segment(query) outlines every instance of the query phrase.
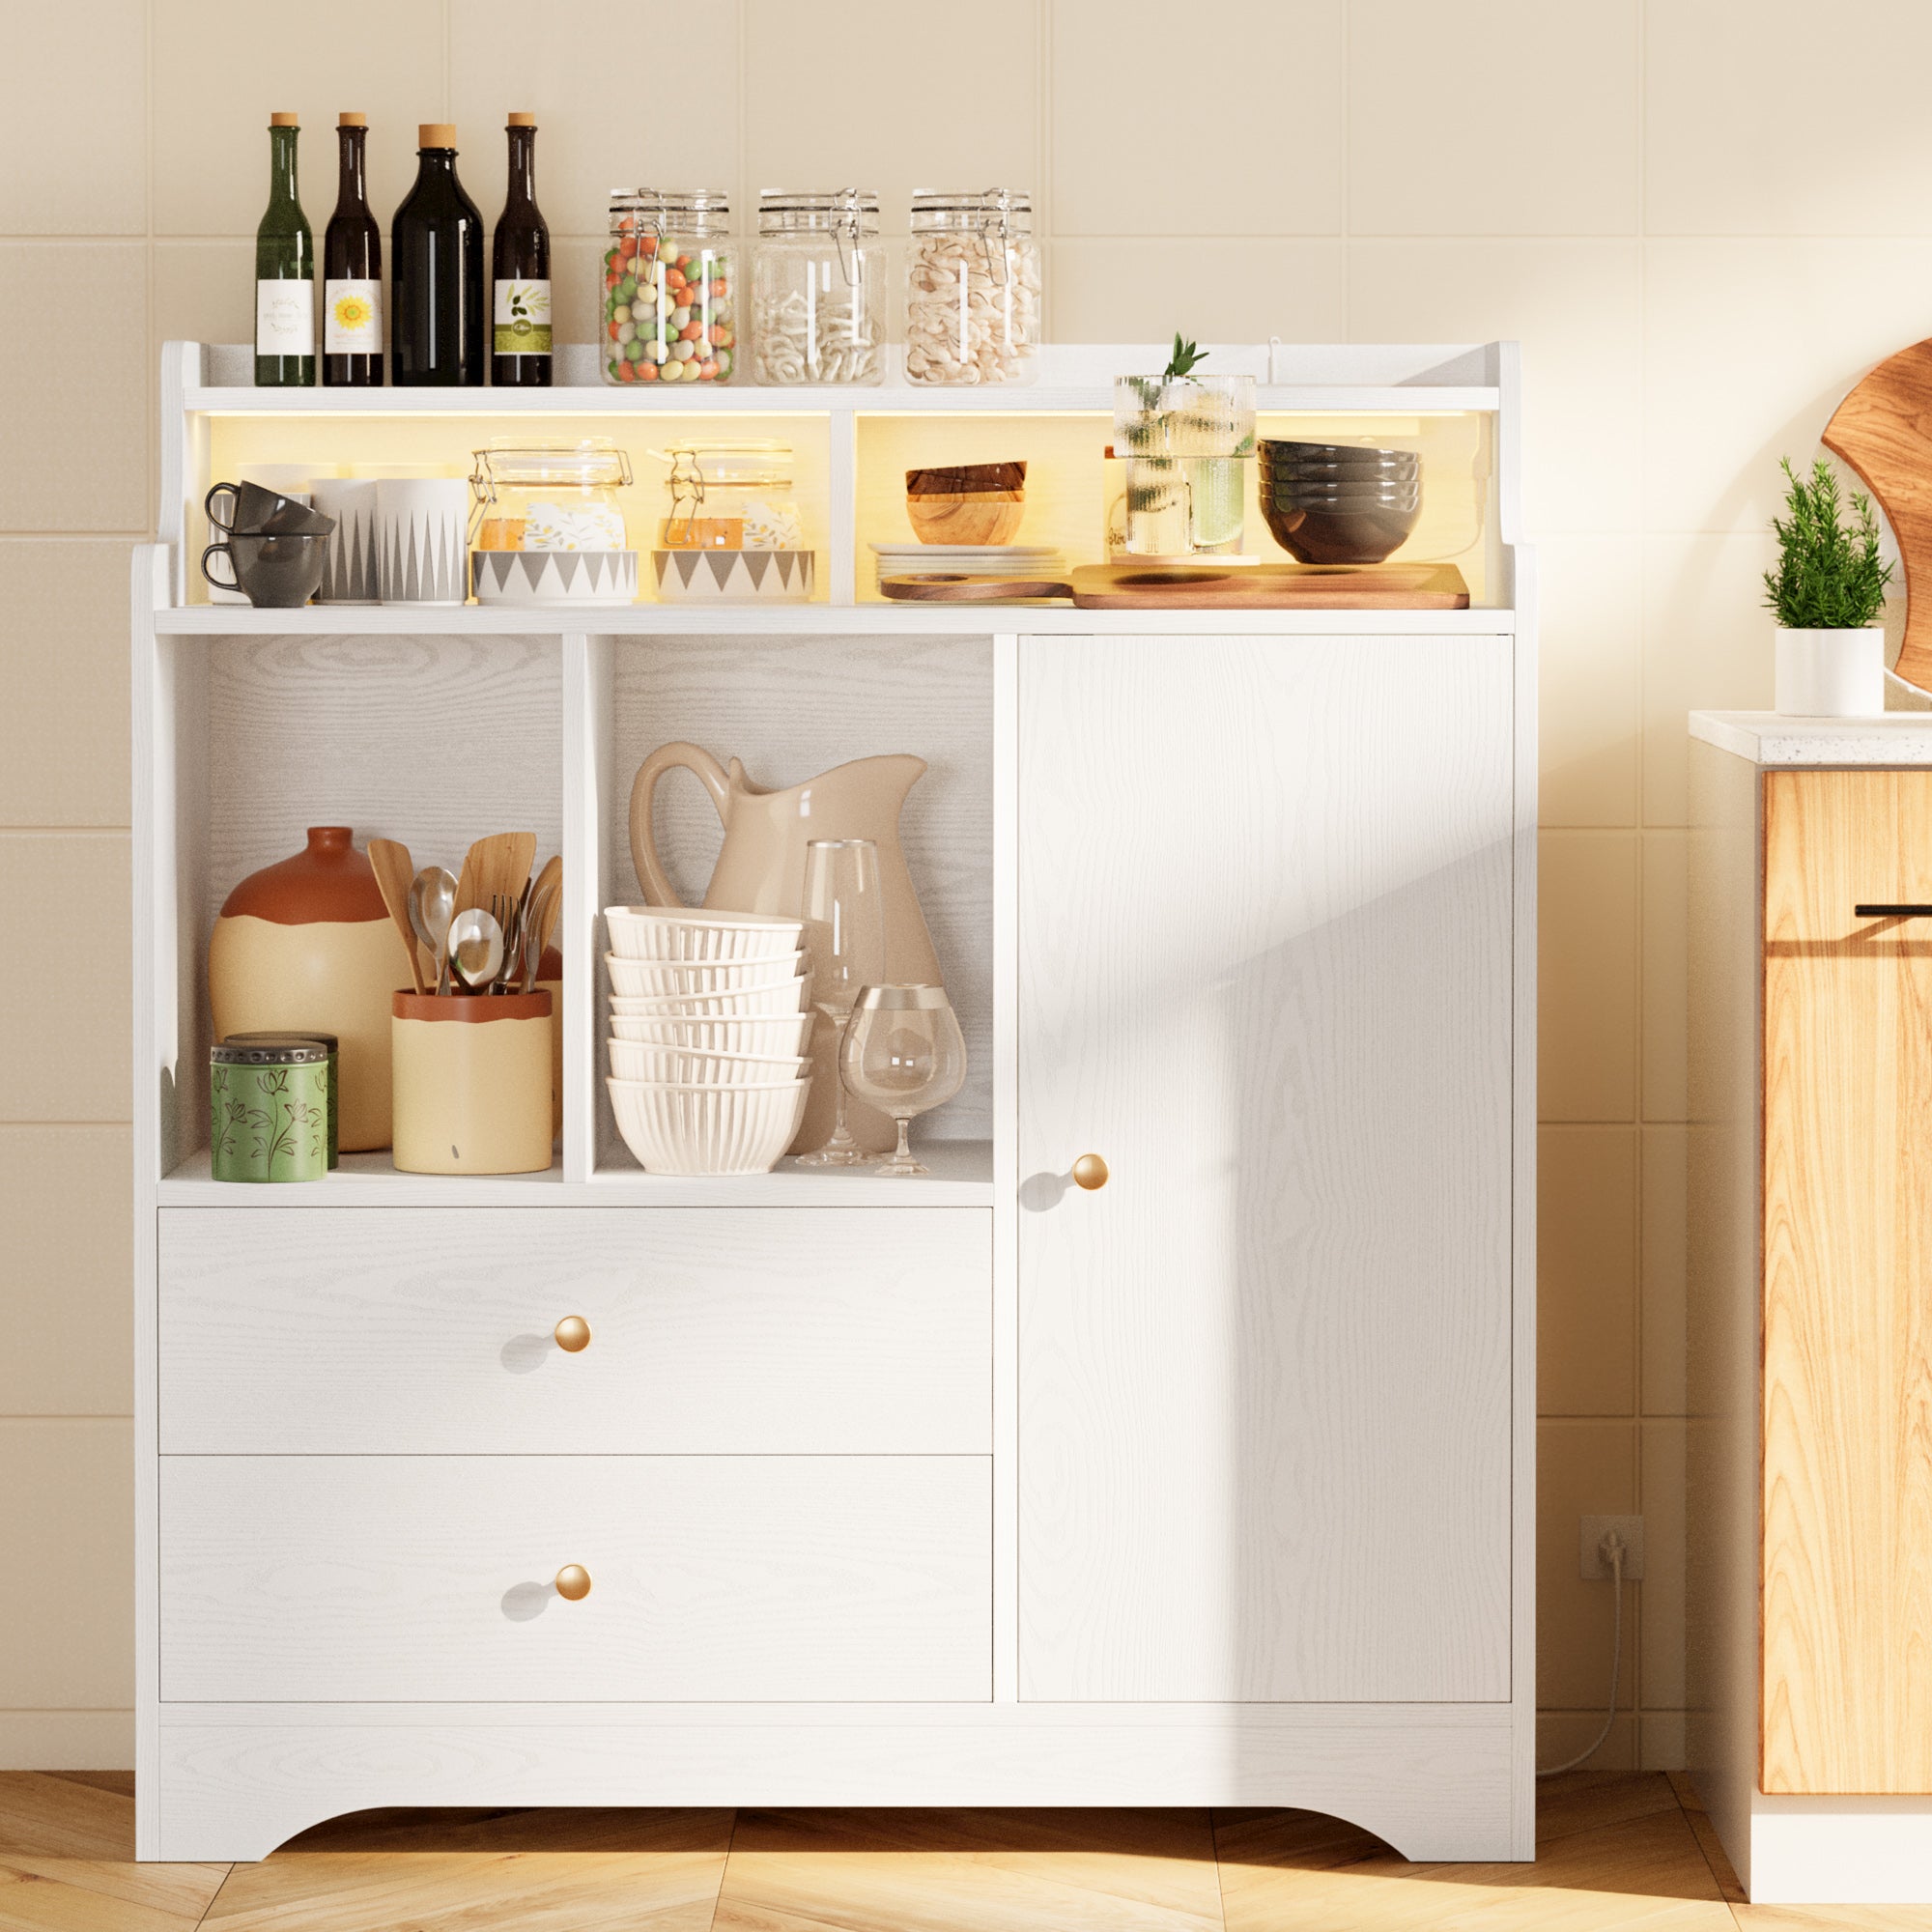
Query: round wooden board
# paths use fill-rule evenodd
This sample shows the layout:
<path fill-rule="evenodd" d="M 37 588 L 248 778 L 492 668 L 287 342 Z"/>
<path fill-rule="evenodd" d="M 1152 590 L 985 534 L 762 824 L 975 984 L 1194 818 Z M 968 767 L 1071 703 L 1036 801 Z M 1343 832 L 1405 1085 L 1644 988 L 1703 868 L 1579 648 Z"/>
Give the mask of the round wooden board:
<path fill-rule="evenodd" d="M 1932 694 L 1932 338 L 1902 350 L 1875 367 L 1845 396 L 1823 432 L 1823 444 L 1846 462 L 1867 485 L 1891 526 L 1904 567 L 1907 607 L 1903 640 L 1894 669 L 1898 677 Z"/>
<path fill-rule="evenodd" d="M 992 576 L 958 573 L 932 572 L 896 575 L 881 579 L 880 589 L 885 597 L 907 601 L 958 602 L 1026 601 L 1052 598 L 1071 598 L 1072 588 L 1068 582 L 1049 576 Z"/>

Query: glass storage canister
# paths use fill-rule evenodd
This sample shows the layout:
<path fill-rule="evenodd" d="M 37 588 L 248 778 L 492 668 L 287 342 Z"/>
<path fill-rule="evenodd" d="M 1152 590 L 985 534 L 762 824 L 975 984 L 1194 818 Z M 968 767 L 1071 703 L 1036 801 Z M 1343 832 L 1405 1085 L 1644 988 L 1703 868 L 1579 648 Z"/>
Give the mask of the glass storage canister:
<path fill-rule="evenodd" d="M 521 446 L 501 440 L 474 453 L 470 484 L 477 508 L 470 575 L 477 601 L 490 604 L 626 603 L 636 601 L 639 560 L 630 544 L 620 492 L 634 481 L 628 455 L 607 438 L 569 443 Z"/>
<path fill-rule="evenodd" d="M 735 254 L 730 244 L 728 202 L 724 194 L 707 189 L 680 193 L 645 189 L 611 196 L 609 241 L 602 268 L 603 374 L 606 382 L 729 382 L 737 357 Z"/>
<path fill-rule="evenodd" d="M 878 202 L 872 191 L 846 189 L 831 192 L 765 192 L 760 199 L 758 242 L 753 260 L 753 355 L 755 377 L 760 384 L 880 384 L 885 372 L 884 255 L 878 242 Z"/>
<path fill-rule="evenodd" d="M 271 1182 L 320 1180 L 328 1168 L 328 1048 L 320 1039 L 306 1038 L 276 1044 L 253 1044 L 225 1041 L 211 1048 L 211 1176 L 216 1181 Z"/>
<path fill-rule="evenodd" d="M 1040 260 L 1028 198 L 1006 188 L 978 192 L 918 191 L 913 198 L 907 270 L 905 372 L 908 382 L 938 384 L 1022 384 L 1034 380 L 1040 333 Z"/>
<path fill-rule="evenodd" d="M 709 440 L 649 452 L 667 466 L 668 514 L 660 521 L 651 561 L 659 598 L 670 601 L 806 601 L 813 594 L 816 553 L 805 548 L 802 518 L 793 496 L 793 452 L 788 445 L 773 440 Z"/>

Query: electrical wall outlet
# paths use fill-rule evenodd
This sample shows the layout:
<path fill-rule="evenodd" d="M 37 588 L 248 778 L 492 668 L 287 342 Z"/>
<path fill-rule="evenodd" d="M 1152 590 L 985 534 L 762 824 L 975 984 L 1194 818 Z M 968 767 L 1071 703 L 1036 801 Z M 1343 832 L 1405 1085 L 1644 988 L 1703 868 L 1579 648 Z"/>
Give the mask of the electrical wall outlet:
<path fill-rule="evenodd" d="M 1640 1580 L 1644 1573 L 1644 1526 L 1642 1516 L 1584 1516 L 1581 1520 L 1579 1544 L 1580 1575 L 1584 1580 L 1608 1580 L 1613 1576 L 1609 1565 L 1605 1559 L 1601 1548 L 1604 1537 L 1614 1529 L 1625 1545 L 1623 1575 L 1625 1580 Z"/>

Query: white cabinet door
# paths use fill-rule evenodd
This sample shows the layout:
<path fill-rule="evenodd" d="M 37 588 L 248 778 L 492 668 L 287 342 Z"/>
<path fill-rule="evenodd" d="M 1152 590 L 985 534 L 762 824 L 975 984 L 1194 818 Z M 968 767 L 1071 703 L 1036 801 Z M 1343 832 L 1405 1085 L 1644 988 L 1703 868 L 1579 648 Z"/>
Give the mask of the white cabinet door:
<path fill-rule="evenodd" d="M 1512 646 L 1509 638 L 1174 638 L 1023 639 L 1020 669 L 1019 916 L 1021 1675 L 1023 1695 L 1045 1700 L 1501 1700 L 1509 1696 L 1512 973 Z M 1091 1193 L 1058 1179 L 1088 1151 L 1104 1156 L 1112 1178 Z"/>

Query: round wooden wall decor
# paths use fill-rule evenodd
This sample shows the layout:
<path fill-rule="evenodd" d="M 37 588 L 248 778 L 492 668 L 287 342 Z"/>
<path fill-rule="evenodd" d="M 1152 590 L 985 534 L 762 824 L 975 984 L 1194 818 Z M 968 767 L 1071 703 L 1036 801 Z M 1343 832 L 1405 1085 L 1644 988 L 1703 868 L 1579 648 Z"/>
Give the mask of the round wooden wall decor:
<path fill-rule="evenodd" d="M 1932 341 L 1929 337 L 1879 363 L 1843 400 L 1823 432 L 1822 442 L 1858 472 L 1889 522 L 1903 561 L 1907 605 L 1903 641 L 1894 669 L 1899 678 L 1932 694 Z"/>

